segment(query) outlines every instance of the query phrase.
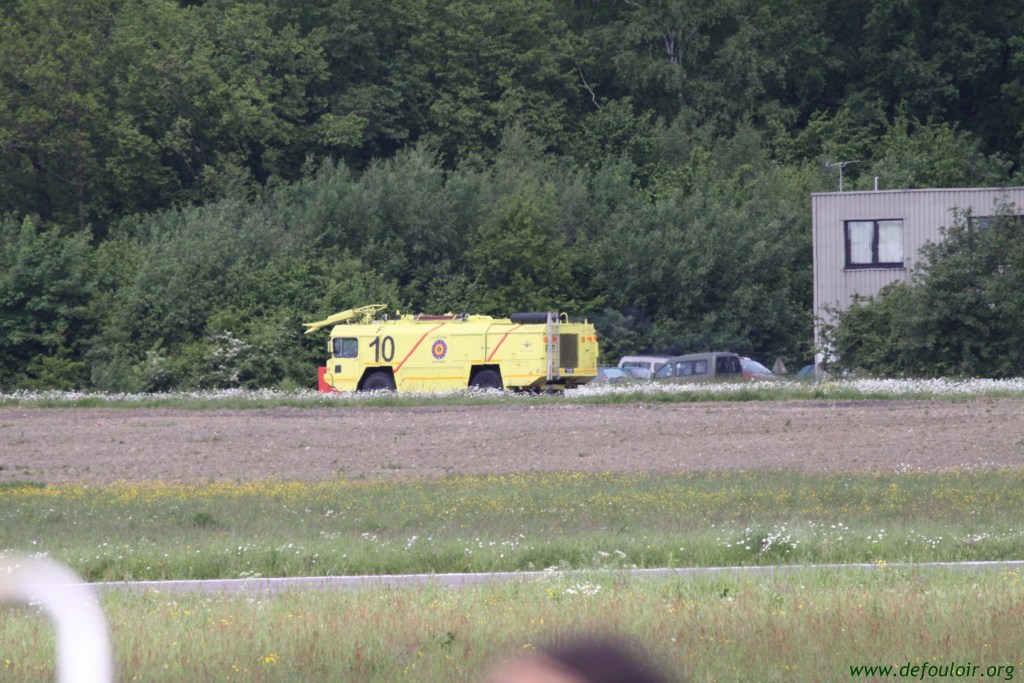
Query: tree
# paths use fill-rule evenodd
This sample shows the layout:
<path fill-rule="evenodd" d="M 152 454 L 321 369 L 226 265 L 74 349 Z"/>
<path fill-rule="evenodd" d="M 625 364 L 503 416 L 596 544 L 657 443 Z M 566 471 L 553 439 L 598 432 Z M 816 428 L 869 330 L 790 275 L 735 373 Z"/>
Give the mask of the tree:
<path fill-rule="evenodd" d="M 0 159 L 0 177 L 10 189 L 0 210 L 37 213 L 42 219 L 71 224 L 85 232 L 92 209 L 98 208 L 91 195 L 97 170 L 98 140 L 109 110 L 100 76 L 115 12 L 115 0 L 15 0 L 0 7 Z"/>
<path fill-rule="evenodd" d="M 307 0 L 297 3 L 290 0 L 248 0 L 265 6 L 271 14 L 273 26 L 295 26 L 303 36 L 316 34 L 326 62 L 326 79 L 312 86 L 310 96 L 323 103 L 324 111 L 314 127 L 316 139 L 308 150 L 318 156 L 343 161 L 351 168 L 362 170 L 373 160 L 390 158 L 404 147 L 418 140 L 426 124 L 424 105 L 432 97 L 431 64 L 421 63 L 422 55 L 414 55 L 413 41 L 422 30 L 429 14 L 427 4 L 416 0 L 399 0 L 383 3 L 378 0 Z M 237 4 L 237 0 L 218 0 L 219 5 Z"/>
<path fill-rule="evenodd" d="M 695 148 L 689 163 L 660 173 L 645 194 L 618 209 L 600 244 L 598 285 L 616 311 L 645 322 L 640 348 L 660 352 L 690 352 L 717 348 L 749 353 L 797 356 L 810 333 L 810 230 L 805 185 L 767 163 L 757 161 L 756 144 L 743 137 L 743 155 L 734 154 L 725 141 L 712 152 Z"/>
<path fill-rule="evenodd" d="M 523 185 L 516 193 L 502 197 L 481 225 L 470 253 L 475 280 L 480 290 L 479 305 L 481 312 L 506 315 L 512 310 L 558 310 L 571 305 L 575 287 L 572 279 L 573 255 L 559 235 L 557 211 L 551 187 Z"/>
<path fill-rule="evenodd" d="M 40 388 L 78 388 L 85 380 L 82 360 L 86 341 L 95 323 L 89 303 L 93 293 L 91 282 L 91 250 L 88 236 L 81 233 L 68 235 L 55 227 L 43 227 L 39 218 L 27 217 L 20 221 L 9 214 L 0 220 L 0 388 L 8 390 L 25 386 Z"/>
<path fill-rule="evenodd" d="M 112 37 L 110 81 L 116 114 L 110 124 L 106 167 L 120 211 L 152 210 L 222 194 L 233 178 L 265 180 L 273 176 L 296 177 L 308 152 L 315 142 L 317 126 L 325 105 L 312 96 L 312 90 L 326 78 L 326 63 L 319 44 L 320 33 L 301 36 L 292 25 L 274 30 L 267 10 L 258 5 L 183 7 L 173 0 L 127 1 Z"/>
<path fill-rule="evenodd" d="M 649 2 L 629 2 L 621 21 L 607 27 L 602 42 L 606 42 L 614 52 L 613 62 L 619 80 L 628 86 L 627 92 L 643 107 L 650 109 L 671 120 L 682 110 L 704 111 L 704 82 L 700 77 L 701 69 L 710 62 L 719 40 L 726 30 L 732 3 L 705 3 L 688 0 L 653 0 Z"/>
<path fill-rule="evenodd" d="M 861 34 L 856 57 L 848 61 L 845 83 L 847 103 L 877 101 L 890 119 L 901 113 L 921 121 L 956 124 L 976 134 L 986 153 L 1013 151 L 1016 121 L 1014 100 L 1003 91 L 1004 85 L 1018 78 L 1019 70 L 1013 63 L 1014 42 L 1024 26 L 1024 15 L 1019 4 L 1007 2 L 984 5 L 945 0 L 926 2 L 907 2 L 903 0 L 886 0 L 872 3 L 847 3 L 852 10 L 863 13 Z"/>
<path fill-rule="evenodd" d="M 564 144 L 582 98 L 566 35 L 567 28 L 546 0 L 513 0 L 492 4 L 475 0 L 428 0 L 416 31 L 410 40 L 411 66 L 419 82 L 432 85 L 420 91 L 424 99 L 416 103 L 425 118 L 422 138 L 438 149 L 447 160 L 455 160 L 471 153 L 484 154 L 497 147 L 506 128 L 517 124 L 553 145 Z"/>
<path fill-rule="evenodd" d="M 872 177 L 877 176 L 881 179 L 883 189 L 896 188 L 910 189 L 936 187 L 997 186 L 1006 182 L 1010 166 L 1006 161 L 985 155 L 975 137 L 949 124 L 936 124 L 924 125 L 901 114 L 890 125 L 876 145 L 875 157 L 868 166 L 868 172 L 862 174 L 861 187 L 868 190 Z"/>
<path fill-rule="evenodd" d="M 888 375 L 1010 377 L 1024 374 L 1024 238 L 1024 222 L 1015 206 L 1002 206 L 994 217 L 977 217 L 961 212 L 938 243 L 930 243 L 921 249 L 921 259 L 909 284 L 896 285 L 838 315 L 836 323 L 825 331 L 840 366 Z"/>

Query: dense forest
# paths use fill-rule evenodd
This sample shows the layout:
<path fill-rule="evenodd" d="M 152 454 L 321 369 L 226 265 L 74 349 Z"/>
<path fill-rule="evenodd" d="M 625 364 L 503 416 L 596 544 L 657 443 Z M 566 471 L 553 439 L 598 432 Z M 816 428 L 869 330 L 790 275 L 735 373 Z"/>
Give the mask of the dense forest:
<path fill-rule="evenodd" d="M 301 323 L 353 306 L 379 302 L 404 311 L 492 313 L 555 308 L 596 321 L 608 362 L 625 352 L 677 352 L 717 347 L 796 364 L 810 357 L 812 338 L 810 192 L 838 190 L 836 162 L 845 160 L 844 189 L 898 188 L 1021 184 L 1024 146 L 1024 5 L 1018 2 L 965 3 L 952 0 L 503 0 L 8 0 L 0 6 L 0 389 L 65 388 L 142 391 L 192 387 L 311 386 L 324 340 L 303 337 Z"/>

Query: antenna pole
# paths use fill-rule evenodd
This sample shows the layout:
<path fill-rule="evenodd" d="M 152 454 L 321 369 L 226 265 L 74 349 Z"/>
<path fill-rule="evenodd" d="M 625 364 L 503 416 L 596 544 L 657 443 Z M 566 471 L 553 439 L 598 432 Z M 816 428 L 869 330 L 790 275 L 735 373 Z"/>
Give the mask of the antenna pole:
<path fill-rule="evenodd" d="M 847 161 L 830 162 L 828 161 L 824 162 L 824 166 L 828 168 L 834 167 L 838 167 L 839 171 L 839 191 L 843 193 L 843 169 L 846 165 L 859 162 L 861 160 L 849 160 Z"/>

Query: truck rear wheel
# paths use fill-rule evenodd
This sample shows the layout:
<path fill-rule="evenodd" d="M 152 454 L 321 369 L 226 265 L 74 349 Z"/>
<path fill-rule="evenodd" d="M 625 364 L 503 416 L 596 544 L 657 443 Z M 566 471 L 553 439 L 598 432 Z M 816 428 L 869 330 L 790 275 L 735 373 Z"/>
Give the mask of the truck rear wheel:
<path fill-rule="evenodd" d="M 393 376 L 386 372 L 374 372 L 365 379 L 362 386 L 362 391 L 395 391 L 396 387 Z"/>
<path fill-rule="evenodd" d="M 501 390 L 504 388 L 499 372 L 491 369 L 483 369 L 474 374 L 469 384 L 472 387 L 483 389 L 494 389 Z"/>

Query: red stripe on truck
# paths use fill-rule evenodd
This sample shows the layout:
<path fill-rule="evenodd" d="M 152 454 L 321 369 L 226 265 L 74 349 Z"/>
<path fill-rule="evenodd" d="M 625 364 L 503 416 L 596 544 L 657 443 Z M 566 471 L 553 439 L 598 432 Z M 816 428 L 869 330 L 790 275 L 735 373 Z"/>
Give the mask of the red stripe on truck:
<path fill-rule="evenodd" d="M 522 325 L 518 325 L 506 332 L 488 357 L 486 362 L 490 362 L 510 333 L 522 327 Z"/>
<path fill-rule="evenodd" d="M 407 355 L 394 367 L 393 372 L 397 373 L 404 364 L 428 335 L 446 324 L 447 323 L 442 323 L 427 331 L 420 339 L 419 339 Z"/>

